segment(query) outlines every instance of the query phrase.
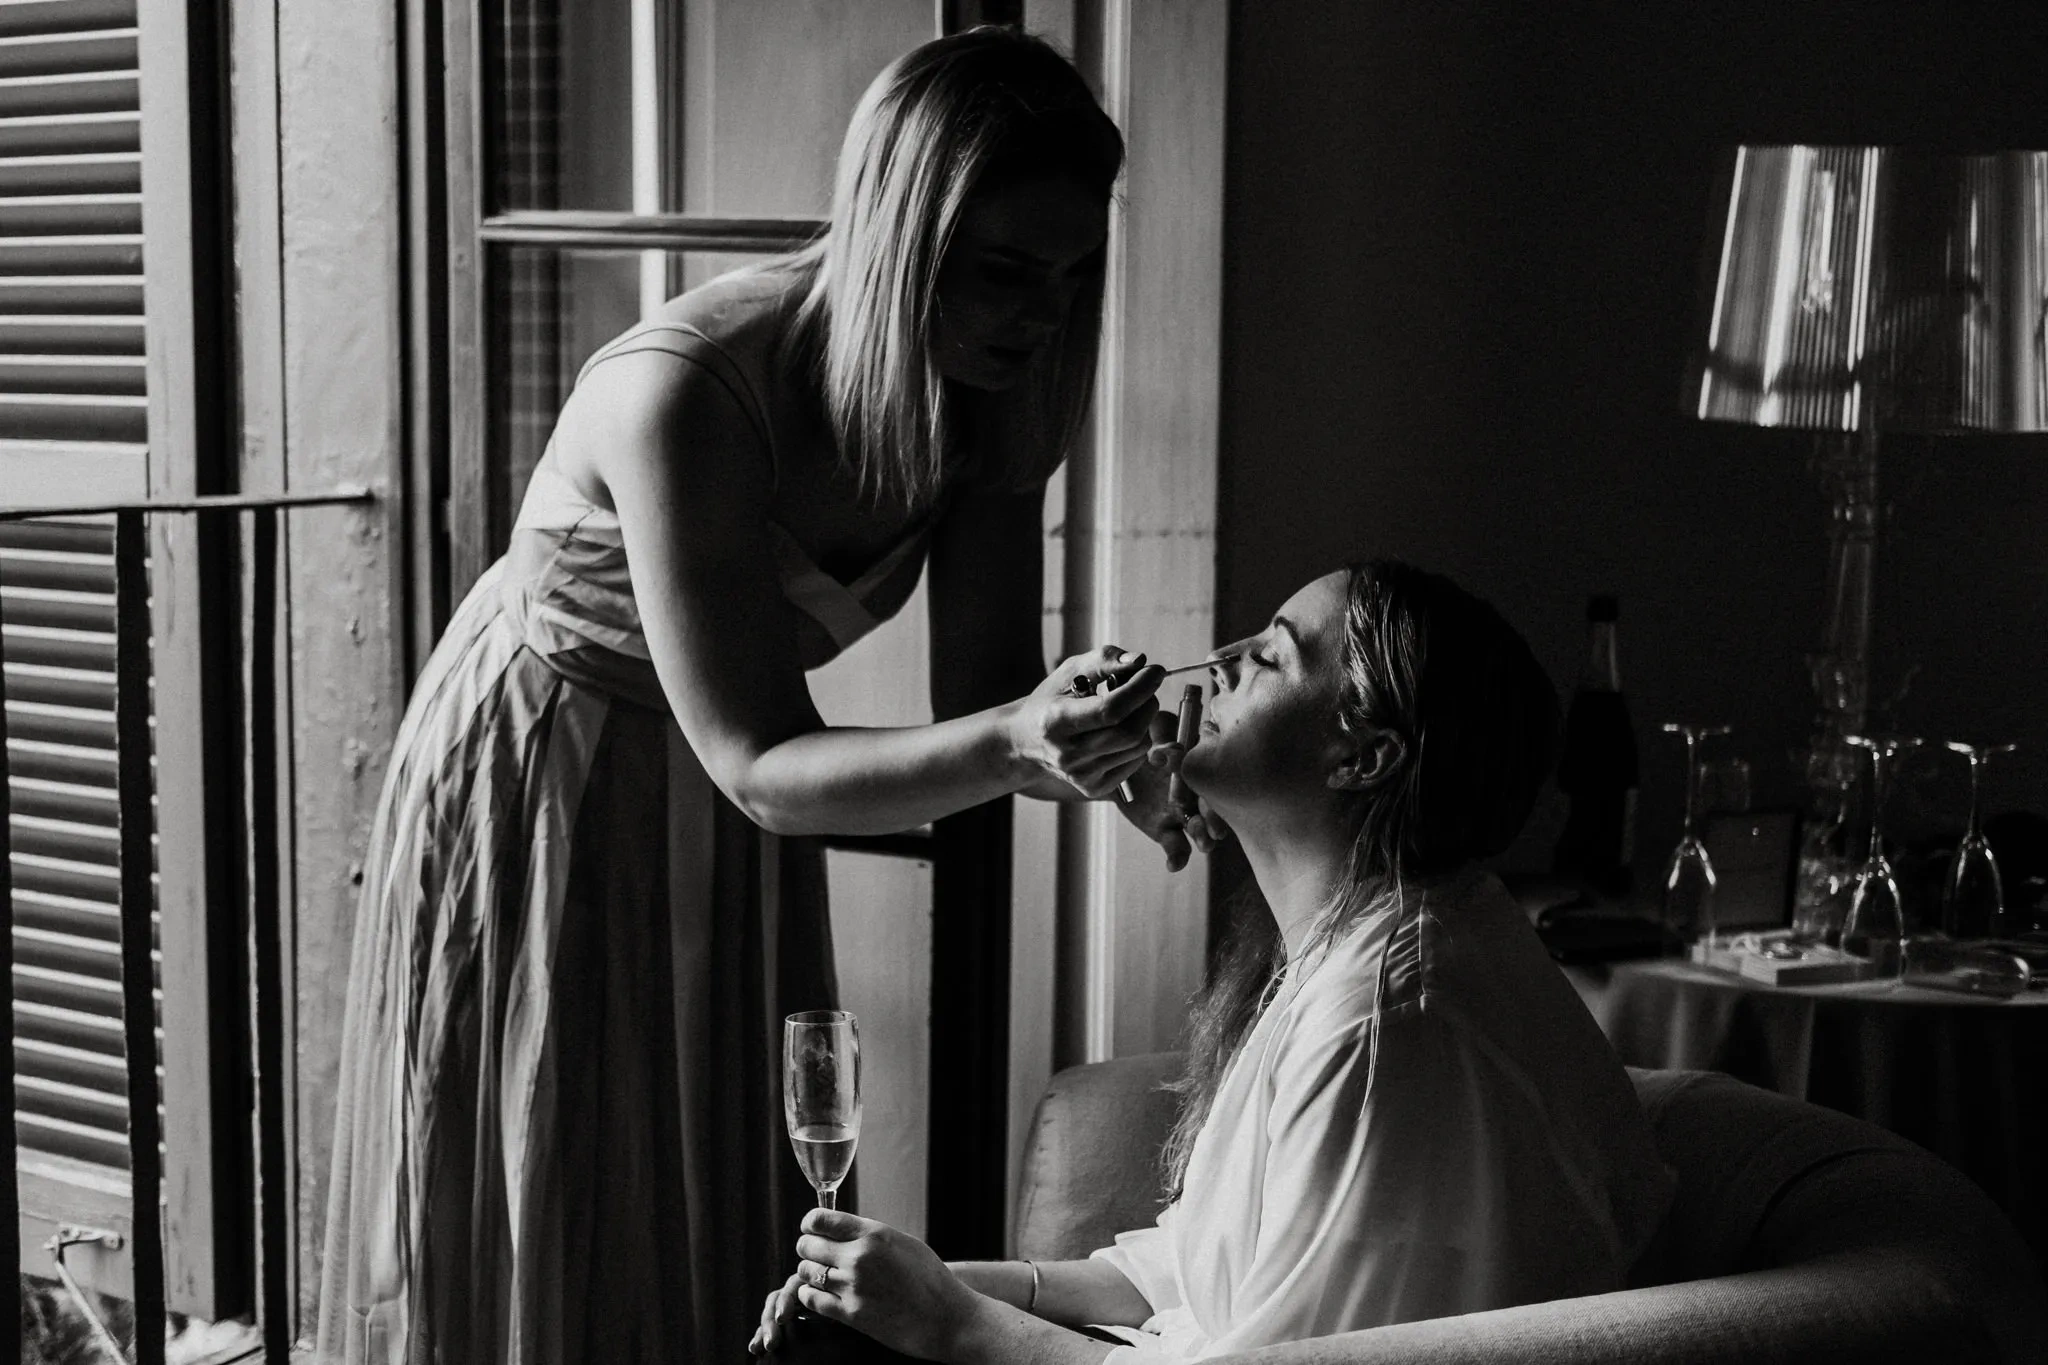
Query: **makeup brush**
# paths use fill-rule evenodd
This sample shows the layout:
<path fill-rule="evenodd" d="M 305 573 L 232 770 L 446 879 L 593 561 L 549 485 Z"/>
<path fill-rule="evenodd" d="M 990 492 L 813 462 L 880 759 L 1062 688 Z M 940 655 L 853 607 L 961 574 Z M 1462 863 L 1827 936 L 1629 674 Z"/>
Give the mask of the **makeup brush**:
<path fill-rule="evenodd" d="M 1178 674 L 1196 670 L 1205 670 L 1217 663 L 1238 657 L 1237 651 L 1229 654 L 1218 655 L 1193 663 L 1183 665 L 1167 670 L 1163 676 L 1168 677 Z"/>
<path fill-rule="evenodd" d="M 1199 724 L 1201 688 L 1190 684 L 1184 691 L 1180 717 L 1180 743 L 1185 747 L 1191 746 L 1194 736 L 1187 719 L 1189 694 L 1194 696 L 1195 726 Z M 1074 678 L 1062 695 L 1078 698 L 1092 696 L 1108 681 L 1108 677 L 1082 674 Z M 1212 656 L 1204 660 L 1174 667 L 1165 671 L 1162 678 L 1209 667 L 1215 664 L 1238 656 L 1242 650 Z M 1118 797 L 1127 804 L 1135 798 L 1128 781 L 1118 785 Z M 1178 779 L 1176 775 L 1171 790 L 1178 790 Z"/>
<path fill-rule="evenodd" d="M 1201 661 L 1181 665 L 1165 670 L 1161 679 L 1196 670 L 1204 670 L 1215 664 L 1237 657 L 1243 651 L 1234 651 L 1230 653 L 1214 655 Z M 1065 690 L 1064 695 L 1075 697 L 1092 696 L 1106 679 L 1084 674 L 1076 677 Z"/>

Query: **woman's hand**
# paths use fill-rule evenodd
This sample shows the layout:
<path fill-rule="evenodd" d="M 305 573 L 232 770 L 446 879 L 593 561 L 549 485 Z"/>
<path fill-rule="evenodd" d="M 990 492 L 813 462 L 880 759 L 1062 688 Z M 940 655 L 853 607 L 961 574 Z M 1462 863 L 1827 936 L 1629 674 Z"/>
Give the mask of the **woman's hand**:
<path fill-rule="evenodd" d="M 1157 690 L 1165 671 L 1110 645 L 1065 660 L 1026 697 L 1015 704 L 1009 719 L 1010 748 L 1018 761 L 1037 774 L 1049 775 L 1093 800 L 1106 796 L 1145 765 L 1150 722 L 1158 713 Z M 1072 697 L 1067 690 L 1080 677 L 1112 680 L 1115 684 L 1091 696 Z"/>
<path fill-rule="evenodd" d="M 1149 723 L 1150 748 L 1144 765 L 1130 780 L 1135 799 L 1122 807 L 1127 817 L 1166 851 L 1170 871 L 1181 871 L 1195 850 L 1207 854 L 1232 835 L 1227 823 L 1183 783 L 1182 788 L 1189 799 L 1177 805 L 1171 798 L 1172 778 L 1178 773 L 1186 752 L 1176 741 L 1174 716 L 1159 711 Z"/>
<path fill-rule="evenodd" d="M 943 1359 L 950 1355 L 984 1301 L 968 1287 L 921 1241 L 886 1225 L 845 1212 L 816 1209 L 805 1216 L 796 1248 L 801 1260 L 793 1281 L 799 1305 L 818 1316 L 850 1326 L 884 1345 L 916 1358 Z"/>
<path fill-rule="evenodd" d="M 788 1325 L 793 1319 L 799 1305 L 797 1292 L 802 1282 L 799 1274 L 792 1274 L 786 1283 L 768 1295 L 764 1304 L 760 1326 L 748 1345 L 749 1354 L 760 1355 L 776 1351 L 782 1346 Z"/>

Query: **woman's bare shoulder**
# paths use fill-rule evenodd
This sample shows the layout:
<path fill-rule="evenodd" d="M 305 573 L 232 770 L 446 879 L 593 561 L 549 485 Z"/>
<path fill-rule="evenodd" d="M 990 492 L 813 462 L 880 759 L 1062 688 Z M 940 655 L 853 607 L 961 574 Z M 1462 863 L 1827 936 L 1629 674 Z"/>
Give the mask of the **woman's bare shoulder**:
<path fill-rule="evenodd" d="M 773 453 L 757 406 L 741 379 L 727 367 L 710 364 L 682 349 L 651 346 L 620 350 L 586 372 L 560 413 L 549 449 L 559 469 L 600 507 L 617 511 L 614 491 L 622 480 L 633 481 L 635 469 L 671 471 L 701 496 L 712 487 L 729 489 L 747 505 L 762 504 L 773 483 Z"/>
<path fill-rule="evenodd" d="M 738 358 L 767 355 L 779 344 L 807 287 L 800 274 L 780 265 L 751 265 L 723 274 L 669 300 L 648 319 L 688 327 Z"/>

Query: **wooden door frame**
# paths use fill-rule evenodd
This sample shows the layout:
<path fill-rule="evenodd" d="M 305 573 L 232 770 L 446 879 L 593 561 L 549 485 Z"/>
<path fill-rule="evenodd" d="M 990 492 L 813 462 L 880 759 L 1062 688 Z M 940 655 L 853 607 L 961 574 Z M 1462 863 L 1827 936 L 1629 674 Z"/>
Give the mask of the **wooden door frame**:
<path fill-rule="evenodd" d="M 239 721 L 233 689 L 236 571 L 223 524 L 211 517 L 157 517 L 149 522 L 151 667 L 155 697 L 157 911 L 160 916 L 163 1138 L 166 1152 L 162 1224 L 165 1305 L 211 1320 L 251 1307 L 253 1174 L 247 1117 L 250 1097 L 243 939 Z M 225 492 L 234 487 L 232 349 L 226 19 L 208 0 L 139 6 L 146 337 L 149 411 L 148 492 L 158 498 Z"/>
<path fill-rule="evenodd" d="M 1227 6 L 1224 0 L 1032 0 L 1028 25 L 1069 48 L 1127 138 L 1128 165 L 1113 215 L 1101 361 L 1092 429 L 1048 507 L 1049 622 L 1068 653 L 1109 641 L 1177 660 L 1199 658 L 1215 643 L 1215 538 L 1222 299 L 1223 156 Z M 1199 855 L 1181 874 L 1168 873 L 1159 849 L 1104 803 L 1047 811 L 1023 802 L 1015 856 L 1009 1156 L 1014 1179 L 1038 1095 L 1054 1069 L 1177 1045 L 1189 995 L 1201 985 L 1207 946 L 1208 869 Z"/>
<path fill-rule="evenodd" d="M 1024 24 L 1072 53 L 1126 134 L 1132 155 L 1112 226 L 1112 259 L 1096 417 L 1084 447 L 1047 493 L 1048 652 L 1070 652 L 1108 640 L 1193 659 L 1213 645 L 1227 0 L 1024 0 Z M 1047 1078 L 1058 1065 L 1172 1046 L 1205 962 L 1208 885 L 1203 863 L 1169 876 L 1157 849 L 1106 806 L 1054 809 L 1038 802 L 1017 802 L 1009 843 L 1008 1024 L 994 1035 L 1007 1062 L 1004 1158 L 1011 1188 L 1030 1116 Z M 486 200 L 482 36 L 469 0 L 410 0 L 406 30 L 410 372 L 414 563 L 436 576 L 412 604 L 413 667 L 423 660 L 450 604 L 493 559 L 493 491 L 486 451 L 484 294 Z M 937 22 L 960 22 L 968 7 L 936 0 Z"/>

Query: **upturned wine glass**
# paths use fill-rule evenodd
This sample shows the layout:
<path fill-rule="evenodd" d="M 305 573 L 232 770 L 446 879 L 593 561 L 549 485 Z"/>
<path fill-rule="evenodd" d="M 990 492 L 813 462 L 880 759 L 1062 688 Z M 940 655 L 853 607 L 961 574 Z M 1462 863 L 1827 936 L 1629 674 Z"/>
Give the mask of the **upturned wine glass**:
<path fill-rule="evenodd" d="M 785 1022 L 783 1067 L 785 1116 L 788 1134 L 798 1162 L 817 1194 L 820 1208 L 836 1209 L 837 1193 L 853 1162 L 861 1123 L 860 1054 L 857 1019 L 844 1011 L 807 1011 L 788 1016 Z"/>
<path fill-rule="evenodd" d="M 1703 739 L 1731 734 L 1730 726 L 1697 726 L 1668 722 L 1661 727 L 1667 733 L 1682 735 L 1687 745 L 1684 816 L 1681 838 L 1668 864 L 1664 895 L 1664 917 L 1667 928 L 1680 943 L 1699 940 L 1711 948 L 1717 943 L 1717 877 L 1711 859 L 1695 828 L 1700 785 L 1699 746 Z"/>
<path fill-rule="evenodd" d="M 2029 991 L 2034 979 L 2032 968 L 2026 957 L 2002 949 L 1998 944 L 1960 942 L 1936 934 L 1910 937 L 1903 946 L 1902 984 L 2010 999 Z"/>
<path fill-rule="evenodd" d="M 1945 748 L 1965 756 L 1969 763 L 1970 787 L 1967 830 L 1953 857 L 1944 886 L 1942 909 L 1942 930 L 1954 938 L 2008 937 L 2013 931 L 2006 913 L 2001 874 L 1994 852 L 1983 834 L 1980 809 L 1981 772 L 1993 755 L 2013 752 L 2016 744 L 1976 745 L 1948 740 Z"/>
<path fill-rule="evenodd" d="M 1871 783 L 1871 825 L 1866 858 L 1854 877 L 1848 914 L 1843 926 L 1841 946 L 1844 951 L 1870 959 L 1881 975 L 1896 977 L 1903 968 L 1904 913 L 1901 894 L 1892 865 L 1886 855 L 1882 830 L 1882 814 L 1888 790 L 1887 777 L 1900 753 L 1920 747 L 1922 741 L 1913 737 L 1847 735 L 1844 742 L 1870 753 Z"/>

